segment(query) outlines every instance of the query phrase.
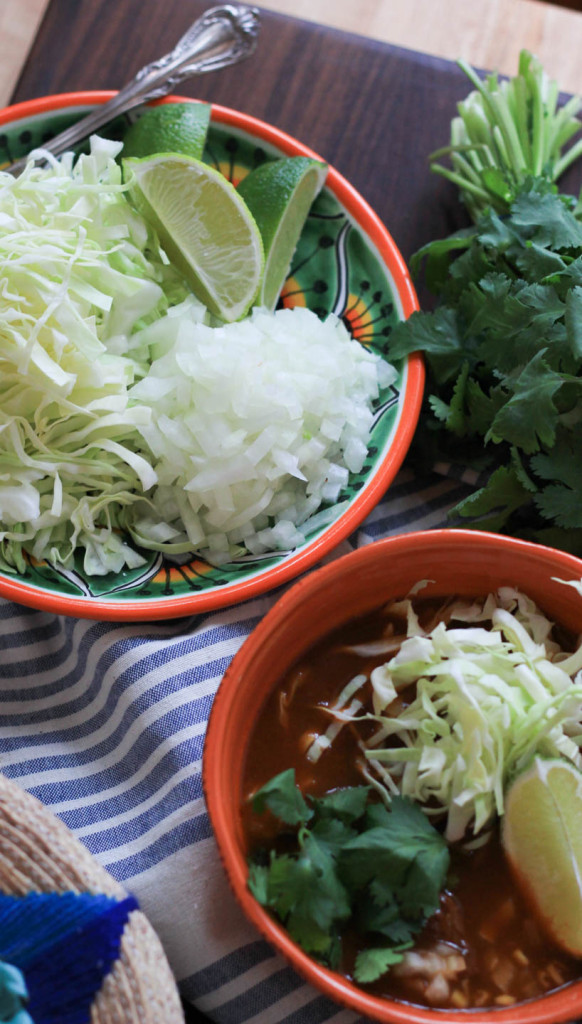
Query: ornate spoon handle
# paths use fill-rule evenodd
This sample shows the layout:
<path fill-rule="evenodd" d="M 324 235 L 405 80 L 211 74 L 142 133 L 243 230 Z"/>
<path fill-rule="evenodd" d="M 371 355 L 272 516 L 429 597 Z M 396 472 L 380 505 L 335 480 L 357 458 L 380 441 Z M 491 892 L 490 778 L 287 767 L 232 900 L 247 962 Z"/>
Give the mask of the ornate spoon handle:
<path fill-rule="evenodd" d="M 59 155 L 102 127 L 114 118 L 149 100 L 166 95 L 187 77 L 219 69 L 236 63 L 252 54 L 256 46 L 259 27 L 258 9 L 240 4 L 228 4 L 211 8 L 193 23 L 171 52 L 141 69 L 134 78 L 109 101 L 42 146 L 55 155 Z M 26 164 L 26 157 L 4 169 L 17 175 Z"/>

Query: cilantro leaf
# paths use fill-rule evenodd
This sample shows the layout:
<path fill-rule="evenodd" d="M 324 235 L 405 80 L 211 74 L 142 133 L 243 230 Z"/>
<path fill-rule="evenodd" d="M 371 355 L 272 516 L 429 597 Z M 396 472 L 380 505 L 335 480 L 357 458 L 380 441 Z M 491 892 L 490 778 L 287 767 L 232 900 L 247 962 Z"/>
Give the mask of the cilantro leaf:
<path fill-rule="evenodd" d="M 473 317 L 467 329 L 479 339 L 478 357 L 484 368 L 508 374 L 514 371 L 516 367 L 526 363 L 538 353 L 542 346 L 548 349 L 560 346 L 554 360 L 559 361 L 560 356 L 567 354 L 566 331 L 561 320 L 564 316 L 565 306 L 553 287 L 511 280 L 501 274 L 489 274 L 471 289 Z"/>
<path fill-rule="evenodd" d="M 395 360 L 404 358 L 414 351 L 421 350 L 430 357 L 431 368 L 438 382 L 443 383 L 455 378 L 466 358 L 463 339 L 456 313 L 447 307 L 442 307 L 433 313 L 413 313 L 407 321 L 397 324 L 393 330 L 390 341 L 390 359 Z"/>
<path fill-rule="evenodd" d="M 567 264 L 560 254 L 550 249 L 544 247 L 530 240 L 526 245 L 517 245 L 511 254 L 516 266 L 526 280 L 530 282 L 543 281 L 551 275 L 561 274 L 567 269 Z"/>
<path fill-rule="evenodd" d="M 469 370 L 469 366 L 466 362 L 461 369 L 453 388 L 451 402 L 447 403 L 436 396 L 429 396 L 429 404 L 436 418 L 444 422 L 449 430 L 458 436 L 462 436 L 467 433 L 467 419 L 465 410 L 466 404 L 465 398 L 466 394 Z"/>
<path fill-rule="evenodd" d="M 374 898 L 387 905 L 396 897 L 407 917 L 425 917 L 436 910 L 440 893 L 449 864 L 449 854 L 446 842 L 430 823 L 420 808 L 405 798 L 394 797 L 389 812 L 381 805 L 372 805 L 368 812 L 369 828 L 344 846 L 339 863 L 340 876 L 351 887 L 360 888 L 374 881 Z"/>
<path fill-rule="evenodd" d="M 516 235 L 510 220 L 499 216 L 495 211 L 491 210 L 480 218 L 475 233 L 480 245 L 498 252 L 504 252 L 514 246 L 516 241 Z"/>
<path fill-rule="evenodd" d="M 251 861 L 249 866 L 248 887 L 255 899 L 263 906 L 267 905 L 268 899 L 268 889 L 269 867 Z"/>
<path fill-rule="evenodd" d="M 531 458 L 530 463 L 533 471 L 538 479 L 548 481 L 535 496 L 535 504 L 545 518 L 554 520 L 558 526 L 568 530 L 582 528 L 582 504 L 580 500 L 580 481 L 582 477 L 582 424 L 578 423 L 568 430 L 562 425 L 558 431 L 558 443 L 552 452 L 541 452 Z"/>
<path fill-rule="evenodd" d="M 558 484 L 552 484 L 543 488 L 535 497 L 535 504 L 542 514 L 548 519 L 553 519 L 558 526 L 570 529 L 582 529 L 582 507 L 579 493 L 565 486 Z"/>
<path fill-rule="evenodd" d="M 502 273 L 510 276 L 504 256 L 486 248 L 476 239 L 471 247 L 454 261 L 450 270 L 450 276 L 442 292 L 442 296 L 448 306 L 463 308 L 463 299 L 472 285 L 478 282 L 491 273 Z"/>
<path fill-rule="evenodd" d="M 532 453 L 538 450 L 541 443 L 549 446 L 553 446 L 558 419 L 558 410 L 553 400 L 556 393 L 563 384 L 563 376 L 551 370 L 548 366 L 542 350 L 525 367 L 506 379 L 506 385 L 513 393 L 506 403 L 499 409 L 485 437 L 485 441 L 492 440 L 498 443 L 504 440 L 521 448 L 527 453 Z"/>
<path fill-rule="evenodd" d="M 369 796 L 370 790 L 368 786 L 355 786 L 333 790 L 321 798 L 312 798 L 311 802 L 316 813 L 321 818 L 333 816 L 349 823 L 359 819 L 364 813 Z"/>
<path fill-rule="evenodd" d="M 515 480 L 520 484 L 523 489 L 531 494 L 536 494 L 538 490 L 538 486 L 528 471 L 528 467 L 526 467 L 518 449 L 513 447 L 510 452 L 510 464 L 513 471 Z"/>
<path fill-rule="evenodd" d="M 548 193 L 541 195 L 537 192 L 532 191 L 523 193 L 517 196 L 511 207 L 511 222 L 518 227 L 529 228 L 531 238 L 540 245 L 557 249 L 582 248 L 582 225 L 571 210 L 572 203 L 570 197 L 562 197 L 556 194 Z"/>
<path fill-rule="evenodd" d="M 465 391 L 465 397 L 467 408 L 466 420 L 468 433 L 472 435 L 476 434 L 484 437 L 491 423 L 506 400 L 506 395 L 502 386 L 492 387 L 487 394 L 478 380 L 472 377 L 467 380 Z"/>
<path fill-rule="evenodd" d="M 355 964 L 354 975 L 356 981 L 361 984 L 368 984 L 377 980 L 387 971 L 389 967 L 401 961 L 403 953 L 412 946 L 412 942 L 407 942 L 394 947 L 376 948 L 365 949 L 358 954 Z"/>
<path fill-rule="evenodd" d="M 422 923 L 438 910 L 440 897 L 450 862 L 449 848 L 444 843 L 427 845 L 416 854 L 407 874 L 399 896 L 401 909 L 406 918 Z"/>
<path fill-rule="evenodd" d="M 350 917 L 351 910 L 348 894 L 336 874 L 334 861 L 328 851 L 318 843 L 314 836 L 306 831 L 300 842 L 300 851 L 297 856 L 286 854 L 272 854 L 264 903 L 280 917 L 294 939 L 308 952 L 323 955 L 330 953 L 337 923 Z"/>
<path fill-rule="evenodd" d="M 565 285 L 571 287 L 578 285 L 582 285 L 582 255 L 578 255 L 575 259 L 565 265 L 564 269 L 559 273 L 558 284 Z"/>
<path fill-rule="evenodd" d="M 350 841 L 357 833 L 345 821 L 340 818 L 333 818 L 329 816 L 317 820 L 312 827 L 311 833 L 321 847 L 333 856 L 337 858 L 346 843 Z"/>
<path fill-rule="evenodd" d="M 471 244 L 471 237 L 474 233 L 474 229 L 464 229 L 444 239 L 439 239 L 429 243 L 418 251 L 411 259 L 411 272 L 415 277 L 423 260 L 425 260 L 425 276 L 427 287 L 434 293 L 438 293 L 445 282 L 450 263 L 451 254 L 464 250 Z"/>
<path fill-rule="evenodd" d="M 520 479 L 515 467 L 502 465 L 495 470 L 485 485 L 456 505 L 449 515 L 472 521 L 464 524 L 491 531 L 499 531 L 505 526 L 513 513 L 531 501 L 531 495 Z"/>
<path fill-rule="evenodd" d="M 300 825 L 309 821 L 313 814 L 295 783 L 295 772 L 293 768 L 281 773 L 270 780 L 259 790 L 255 793 L 252 799 L 253 809 L 258 813 L 263 813 L 266 807 L 277 817 L 288 825 Z"/>
<path fill-rule="evenodd" d="M 407 942 L 419 929 L 419 920 L 405 919 L 401 908 L 394 894 L 388 893 L 384 885 L 372 882 L 369 887 L 370 898 L 363 900 L 357 911 L 357 924 L 359 932 L 380 935 L 394 943 Z"/>
<path fill-rule="evenodd" d="M 582 475 L 582 423 L 577 423 L 574 427 L 567 429 L 563 426 L 558 427 L 557 438 L 559 443 L 556 449 L 551 452 L 541 452 L 531 457 L 530 464 L 536 475 L 543 480 L 550 481 L 558 481 L 575 490 L 579 485 Z"/>

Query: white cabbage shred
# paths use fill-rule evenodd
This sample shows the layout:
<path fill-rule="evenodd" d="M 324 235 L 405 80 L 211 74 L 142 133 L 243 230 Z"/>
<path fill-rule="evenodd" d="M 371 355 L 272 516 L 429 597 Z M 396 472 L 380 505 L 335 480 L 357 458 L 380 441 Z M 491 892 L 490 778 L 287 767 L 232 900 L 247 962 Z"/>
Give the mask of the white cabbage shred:
<path fill-rule="evenodd" d="M 219 563 L 245 550 L 255 553 L 300 544 L 307 520 L 313 526 L 340 513 L 336 502 L 350 471 L 362 468 L 371 420 L 370 403 L 395 373 L 351 338 L 334 318 L 323 324 L 306 310 L 255 313 L 248 322 L 220 327 L 190 294 L 141 218 L 128 203 L 116 158 L 122 145 L 93 137 L 90 153 L 74 163 L 71 153 L 41 169 L 31 162 L 18 178 L 0 172 L 0 568 L 22 571 L 25 553 L 68 567 L 80 549 L 86 574 L 102 574 L 144 562 L 131 543 L 179 557 L 196 550 Z"/>
<path fill-rule="evenodd" d="M 523 770 L 535 755 L 565 757 L 582 769 L 582 646 L 567 656 L 551 637 L 552 624 L 530 599 L 513 588 L 502 588 L 484 602 L 457 602 L 446 614 L 460 625 L 448 626 L 442 621 L 427 634 L 422 631 L 414 614 L 409 614 L 409 634 L 394 657 L 372 671 L 373 715 L 380 725 L 380 744 L 373 738 L 366 751 L 367 760 L 389 774 L 388 796 L 394 789 L 420 803 L 429 815 L 446 816 L 445 837 L 452 842 L 483 831 L 504 808 L 504 792 L 509 780 Z M 417 687 L 408 704 L 398 697 L 414 682 Z"/>

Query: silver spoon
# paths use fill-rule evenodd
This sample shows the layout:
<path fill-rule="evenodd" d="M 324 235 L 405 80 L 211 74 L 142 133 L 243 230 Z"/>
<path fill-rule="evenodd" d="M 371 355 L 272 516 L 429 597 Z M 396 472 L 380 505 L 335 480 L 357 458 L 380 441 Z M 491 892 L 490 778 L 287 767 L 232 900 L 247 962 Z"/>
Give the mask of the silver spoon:
<path fill-rule="evenodd" d="M 251 55 L 255 50 L 259 29 L 259 11 L 255 8 L 240 4 L 228 4 L 211 8 L 195 21 L 170 53 L 142 68 L 132 80 L 111 99 L 45 144 L 42 148 L 57 156 L 102 127 L 114 118 L 147 101 L 164 96 L 189 76 L 220 69 L 236 63 Z M 15 175 L 19 174 L 28 161 L 26 156 L 3 169 Z"/>

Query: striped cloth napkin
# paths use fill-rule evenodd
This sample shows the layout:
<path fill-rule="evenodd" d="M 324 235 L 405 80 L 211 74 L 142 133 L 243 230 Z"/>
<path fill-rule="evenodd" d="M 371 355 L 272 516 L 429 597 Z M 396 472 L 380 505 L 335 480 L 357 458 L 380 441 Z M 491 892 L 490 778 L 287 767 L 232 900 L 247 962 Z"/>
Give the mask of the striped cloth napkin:
<path fill-rule="evenodd" d="M 207 615 L 153 624 L 115 624 L 73 619 L 0 602 L 0 770 L 42 801 L 65 822 L 105 868 L 136 897 L 161 939 L 184 996 L 217 1024 L 349 1024 L 357 1019 L 351 1011 L 341 1010 L 303 982 L 244 919 L 230 891 L 213 838 L 202 794 L 201 765 L 206 723 L 222 675 L 241 644 L 278 597 L 276 593 Z M 449 467 L 443 467 L 420 480 L 409 467 L 403 469 L 383 500 L 356 533 L 330 557 L 393 534 L 445 526 L 447 510 L 468 493 L 472 479 L 452 479 Z"/>

